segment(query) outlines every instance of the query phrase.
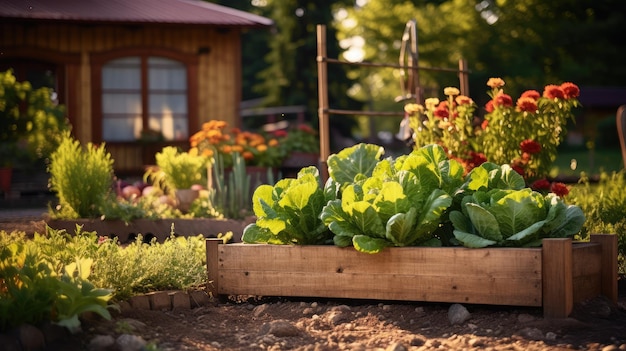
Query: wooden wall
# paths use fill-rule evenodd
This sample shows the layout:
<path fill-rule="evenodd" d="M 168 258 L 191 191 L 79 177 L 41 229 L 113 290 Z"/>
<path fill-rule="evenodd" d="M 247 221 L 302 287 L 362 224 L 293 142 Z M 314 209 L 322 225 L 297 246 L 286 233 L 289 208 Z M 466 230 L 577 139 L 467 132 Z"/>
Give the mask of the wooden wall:
<path fill-rule="evenodd" d="M 198 55 L 198 83 L 197 96 L 197 113 L 199 125 L 211 119 L 222 119 L 233 125 L 239 125 L 239 104 L 241 97 L 241 66 L 240 32 L 237 28 L 228 30 L 203 26 L 157 25 L 127 25 L 65 24 L 7 21 L 0 24 L 0 53 L 4 58 L 17 57 L 25 57 L 58 63 L 66 62 L 65 73 L 68 114 L 72 123 L 75 135 L 83 142 L 92 141 L 91 76 L 90 57 L 94 54 L 127 48 L 154 48 L 172 50 L 182 53 Z M 189 130 L 190 136 L 196 130 Z"/>

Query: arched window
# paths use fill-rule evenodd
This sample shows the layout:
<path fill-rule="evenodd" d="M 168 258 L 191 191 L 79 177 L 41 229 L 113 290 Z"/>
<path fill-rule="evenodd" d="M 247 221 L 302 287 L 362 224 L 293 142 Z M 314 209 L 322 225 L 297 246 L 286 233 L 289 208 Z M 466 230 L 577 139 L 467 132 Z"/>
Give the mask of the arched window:
<path fill-rule="evenodd" d="M 132 141 L 151 136 L 160 135 L 166 140 L 174 141 L 187 139 L 189 134 L 189 118 L 187 70 L 185 64 L 169 58 L 157 56 L 140 55 L 117 58 L 104 63 L 101 72 L 101 102 L 102 124 L 102 140 L 115 142 Z"/>

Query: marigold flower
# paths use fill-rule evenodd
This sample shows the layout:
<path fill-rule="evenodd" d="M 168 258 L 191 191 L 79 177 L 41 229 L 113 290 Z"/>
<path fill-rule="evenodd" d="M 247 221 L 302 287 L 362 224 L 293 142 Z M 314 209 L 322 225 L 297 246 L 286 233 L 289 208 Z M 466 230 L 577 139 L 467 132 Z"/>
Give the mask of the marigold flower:
<path fill-rule="evenodd" d="M 260 152 L 266 152 L 268 148 L 269 147 L 265 144 L 261 144 L 257 146 L 256 145 L 256 150 Z"/>
<path fill-rule="evenodd" d="M 531 98 L 534 100 L 538 100 L 541 96 L 541 95 L 538 91 L 534 90 L 527 90 L 520 95 L 520 99 L 523 98 Z"/>
<path fill-rule="evenodd" d="M 450 116 L 449 111 L 447 108 L 446 100 L 445 102 L 444 100 L 433 112 L 434 116 L 438 117 L 439 118 L 447 118 Z"/>
<path fill-rule="evenodd" d="M 471 105 L 473 102 L 474 101 L 470 98 L 464 95 L 460 95 L 455 98 L 455 102 L 459 105 Z"/>
<path fill-rule="evenodd" d="M 489 100 L 486 104 L 485 106 L 485 110 L 489 113 L 493 112 L 494 110 L 494 104 L 493 100 Z"/>
<path fill-rule="evenodd" d="M 447 96 L 456 96 L 460 94 L 460 92 L 458 88 L 454 87 L 447 87 L 445 88 L 444 89 L 444 94 Z"/>
<path fill-rule="evenodd" d="M 241 154 L 241 156 L 245 159 L 243 160 L 249 161 L 254 159 L 254 155 L 253 153 L 249 151 L 246 151 Z"/>
<path fill-rule="evenodd" d="M 531 154 L 535 154 L 540 152 L 541 150 L 541 145 L 535 141 L 530 139 L 525 139 L 527 140 L 523 140 L 520 144 L 520 148 L 523 152 Z"/>
<path fill-rule="evenodd" d="M 550 189 L 551 184 L 550 183 L 547 179 L 540 179 L 533 182 L 530 187 L 532 189 L 536 191 L 546 190 Z"/>
<path fill-rule="evenodd" d="M 424 109 L 423 105 L 412 103 L 410 104 L 406 104 L 404 107 L 405 112 L 409 114 L 418 113 L 423 113 Z M 427 99 L 427 103 L 428 101 L 430 99 Z M 438 105 L 438 100 L 437 103 Z"/>
<path fill-rule="evenodd" d="M 492 87 L 490 88 L 495 89 L 504 86 L 505 84 L 504 80 L 500 78 L 490 78 L 487 83 L 487 86 Z"/>
<path fill-rule="evenodd" d="M 273 147 L 275 147 L 279 145 L 279 144 L 278 140 L 274 139 L 272 139 L 268 141 L 268 146 Z"/>
<path fill-rule="evenodd" d="M 543 96 L 550 99 L 563 99 L 565 98 L 565 94 L 561 87 L 556 85 L 546 85 L 544 89 Z"/>
<path fill-rule="evenodd" d="M 550 191 L 560 197 L 564 197 L 569 194 L 569 189 L 564 183 L 557 182 L 553 183 L 552 183 L 550 187 Z"/>
<path fill-rule="evenodd" d="M 214 156 L 214 154 L 213 150 L 209 149 L 203 149 L 201 154 L 202 156 L 210 158 Z"/>
<path fill-rule="evenodd" d="M 483 130 L 487 129 L 487 128 L 489 124 L 489 122 L 486 118 L 481 124 L 481 129 Z"/>
<path fill-rule="evenodd" d="M 530 97 L 520 97 L 517 101 L 516 105 L 519 111 L 526 112 L 535 113 L 537 110 L 537 105 L 536 100 Z"/>
<path fill-rule="evenodd" d="M 564 94 L 565 99 L 571 99 L 576 98 L 579 96 L 580 92 L 579 88 L 576 84 L 569 82 L 565 82 L 560 86 Z"/>
<path fill-rule="evenodd" d="M 494 98 L 493 103 L 494 107 L 512 107 L 513 105 L 513 101 L 510 95 L 502 93 L 500 93 Z"/>
<path fill-rule="evenodd" d="M 425 105 L 427 110 L 433 110 L 438 104 L 439 106 L 440 100 L 437 98 L 427 98 L 425 101 Z"/>

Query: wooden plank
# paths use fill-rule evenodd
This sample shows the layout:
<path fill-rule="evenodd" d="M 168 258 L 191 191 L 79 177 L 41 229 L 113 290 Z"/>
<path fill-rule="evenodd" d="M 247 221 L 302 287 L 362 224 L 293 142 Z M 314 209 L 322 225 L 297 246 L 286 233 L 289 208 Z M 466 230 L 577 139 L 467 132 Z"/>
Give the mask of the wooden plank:
<path fill-rule="evenodd" d="M 506 248 L 486 249 L 444 248 L 389 248 L 380 253 L 372 255 L 360 253 L 352 248 L 342 248 L 331 246 L 291 246 L 269 245 L 232 244 L 221 246 L 219 267 L 221 283 L 219 294 L 243 294 L 274 296 L 299 296 L 431 301 L 501 304 L 508 305 L 541 306 L 541 249 L 510 249 Z"/>
<path fill-rule="evenodd" d="M 207 272 L 208 277 L 207 288 L 207 292 L 210 297 L 216 297 L 218 293 L 219 286 L 220 280 L 219 282 L 218 263 L 219 259 L 218 254 L 218 246 L 222 241 L 219 239 L 206 239 L 206 250 Z"/>
<path fill-rule="evenodd" d="M 587 299 L 595 297 L 601 293 L 601 245 L 594 243 L 578 243 L 573 245 L 572 249 L 573 261 L 572 275 L 573 279 L 573 301 L 574 303 L 583 301 Z"/>
<path fill-rule="evenodd" d="M 572 251 L 572 243 L 571 239 L 543 239 L 542 261 L 543 305 L 544 317 L 549 318 L 565 318 L 571 313 L 573 308 Z"/>
<path fill-rule="evenodd" d="M 541 249 L 494 248 L 480 249 L 472 249 L 457 247 L 425 248 L 421 247 L 389 248 L 377 254 L 366 254 L 358 252 L 352 248 L 341 248 L 333 246 L 289 246 L 271 245 L 233 244 L 222 248 L 221 257 L 222 257 L 221 270 L 250 270 L 252 265 L 262 266 L 263 270 L 279 272 L 288 271 L 305 273 L 314 272 L 322 272 L 331 273 L 338 272 L 367 274 L 393 272 L 399 272 L 406 274 L 432 275 L 437 276 L 450 274 L 464 276 L 472 276 L 494 278 L 507 277 L 511 275 L 521 276 L 525 279 L 541 279 Z M 255 257 L 253 263 L 247 258 Z"/>
<path fill-rule="evenodd" d="M 590 240 L 592 242 L 601 244 L 602 249 L 601 256 L 601 264 L 602 268 L 601 277 L 601 293 L 614 303 L 617 304 L 618 286 L 617 288 L 618 278 L 617 255 L 617 235 L 611 234 L 592 234 Z"/>
<path fill-rule="evenodd" d="M 533 306 L 541 306 L 541 280 L 529 281 L 523 278 L 512 276 L 507 279 L 478 278 L 474 276 L 446 275 L 415 275 L 392 273 L 361 274 L 357 273 L 306 273 L 289 271 L 283 272 L 256 270 L 237 272 L 220 270 L 219 281 L 220 279 L 219 294 L 242 295 L 321 297 L 438 302 Z"/>

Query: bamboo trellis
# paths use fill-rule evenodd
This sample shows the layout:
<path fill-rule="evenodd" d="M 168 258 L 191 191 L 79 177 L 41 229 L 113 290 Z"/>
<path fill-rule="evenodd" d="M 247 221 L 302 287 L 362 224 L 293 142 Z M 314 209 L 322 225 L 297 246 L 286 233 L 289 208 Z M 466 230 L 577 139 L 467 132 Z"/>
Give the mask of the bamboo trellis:
<path fill-rule="evenodd" d="M 460 93 L 469 96 L 469 72 L 466 60 L 460 59 L 458 69 L 419 66 L 417 31 L 417 25 L 414 19 L 407 23 L 403 35 L 399 64 L 363 62 L 351 62 L 327 57 L 326 44 L 326 25 L 317 25 L 317 58 L 318 80 L 318 98 L 319 106 L 318 110 L 320 141 L 320 154 L 319 167 L 324 183 L 328 178 L 327 160 L 330 154 L 329 123 L 330 114 L 341 115 L 393 116 L 404 116 L 404 112 L 392 111 L 365 111 L 336 109 L 329 107 L 328 92 L 328 72 L 327 67 L 329 63 L 362 66 L 389 68 L 400 68 L 403 78 L 401 82 L 402 94 L 397 100 L 407 100 L 414 99 L 418 103 L 423 103 L 422 89 L 419 80 L 419 70 L 425 70 L 458 73 Z"/>

